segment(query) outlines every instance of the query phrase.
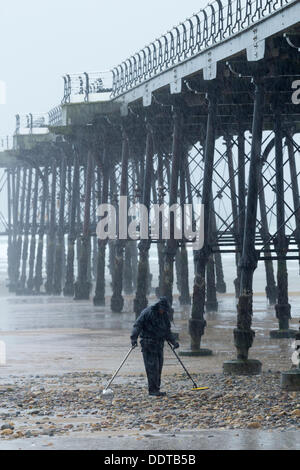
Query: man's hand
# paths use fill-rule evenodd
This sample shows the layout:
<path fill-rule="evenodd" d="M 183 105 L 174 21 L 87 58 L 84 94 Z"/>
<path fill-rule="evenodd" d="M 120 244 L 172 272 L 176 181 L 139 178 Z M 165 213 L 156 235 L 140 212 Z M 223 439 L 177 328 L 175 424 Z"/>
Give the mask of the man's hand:
<path fill-rule="evenodd" d="M 132 340 L 131 343 L 132 347 L 134 348 L 138 346 L 137 341 L 138 340 Z"/>
<path fill-rule="evenodd" d="M 178 342 L 177 341 L 174 345 L 173 343 L 173 348 L 174 350 L 179 348 L 180 346 Z"/>

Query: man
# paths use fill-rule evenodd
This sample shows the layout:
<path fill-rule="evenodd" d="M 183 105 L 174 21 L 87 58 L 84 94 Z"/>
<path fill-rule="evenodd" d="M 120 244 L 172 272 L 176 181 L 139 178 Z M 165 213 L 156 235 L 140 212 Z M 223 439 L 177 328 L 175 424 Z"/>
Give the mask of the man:
<path fill-rule="evenodd" d="M 166 297 L 161 297 L 157 303 L 143 310 L 134 324 L 131 336 L 131 342 L 132 346 L 137 346 L 137 340 L 140 335 L 143 356 L 148 382 L 149 395 L 161 397 L 167 394 L 160 391 L 162 367 L 163 367 L 163 355 L 164 341 L 166 340 L 172 344 L 175 350 L 179 345 L 171 331 L 171 326 L 168 314 L 170 310 L 170 306 Z"/>

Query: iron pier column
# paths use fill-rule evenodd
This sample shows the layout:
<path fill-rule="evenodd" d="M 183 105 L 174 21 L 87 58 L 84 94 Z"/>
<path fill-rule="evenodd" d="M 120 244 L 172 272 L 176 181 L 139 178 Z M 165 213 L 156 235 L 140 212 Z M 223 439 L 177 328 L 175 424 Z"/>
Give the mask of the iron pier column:
<path fill-rule="evenodd" d="M 18 226 L 18 234 L 16 260 L 16 293 L 19 294 L 20 292 L 20 271 L 22 251 L 23 238 L 24 222 L 25 203 L 26 199 L 27 174 L 27 168 L 23 168 L 22 189 L 20 203 L 20 214 Z"/>
<path fill-rule="evenodd" d="M 26 269 L 28 254 L 29 239 L 30 221 L 30 214 L 32 190 L 32 177 L 33 171 L 32 166 L 29 170 L 28 179 L 28 184 L 27 188 L 25 217 L 24 232 L 24 237 L 22 255 L 22 264 L 20 282 L 20 292 L 25 293 L 26 275 Z"/>
<path fill-rule="evenodd" d="M 261 81 L 256 81 L 255 86 L 255 92 L 253 118 L 252 133 L 252 142 L 250 164 L 248 186 L 248 195 L 245 219 L 245 225 L 242 256 L 240 262 L 240 270 L 241 274 L 240 285 L 240 294 L 237 309 L 238 313 L 237 318 L 237 327 L 234 331 L 234 340 L 237 351 L 237 360 L 224 362 L 223 367 L 225 372 L 240 375 L 248 375 L 259 374 L 261 370 L 261 365 L 260 361 L 248 359 L 248 352 L 253 343 L 255 332 L 251 329 L 253 310 L 252 312 L 253 292 L 253 274 L 257 266 L 258 257 L 255 248 L 256 222 L 259 184 L 259 173 L 261 170 L 261 151 L 264 113 L 264 88 Z"/>
<path fill-rule="evenodd" d="M 42 192 L 40 210 L 40 221 L 38 233 L 38 241 L 36 261 L 35 268 L 35 274 L 34 281 L 35 290 L 38 294 L 43 283 L 43 262 L 44 240 L 45 231 L 46 215 L 46 206 L 48 202 L 49 193 L 49 189 L 48 172 L 49 171 L 48 167 L 45 167 L 43 176 L 42 181 Z"/>
<path fill-rule="evenodd" d="M 264 188 L 262 175 L 262 171 L 259 176 L 259 199 L 261 219 L 261 228 L 260 232 L 264 244 L 265 252 L 265 256 L 271 257 L 270 236 L 268 229 L 268 225 L 266 207 Z M 271 259 L 265 259 L 266 283 L 266 294 L 269 301 L 270 305 L 275 305 L 277 300 L 277 288 L 275 282 L 274 274 L 273 263 Z"/>
<path fill-rule="evenodd" d="M 148 302 L 147 298 L 148 284 L 148 256 L 151 243 L 149 237 L 146 239 L 141 239 L 138 245 L 139 253 L 139 258 L 137 280 L 137 286 L 136 295 L 134 301 L 134 311 L 137 318 L 143 310 L 147 307 Z M 154 154 L 153 131 L 149 122 L 147 123 L 146 152 L 146 163 L 144 171 L 144 180 L 142 201 L 143 205 L 147 208 L 148 212 L 147 220 L 142 219 L 141 223 L 149 225 L 149 218 L 148 220 L 150 205 L 151 181 L 153 170 L 153 158 Z"/>
<path fill-rule="evenodd" d="M 232 224 L 233 231 L 233 235 L 235 242 L 235 244 L 237 247 L 239 239 L 238 210 L 238 206 L 237 195 L 236 191 L 234 169 L 233 165 L 232 144 L 232 138 L 229 134 L 225 136 L 226 150 L 227 148 L 226 154 L 228 167 L 229 181 L 230 194 L 231 202 L 232 213 L 233 225 Z M 236 288 L 236 296 L 238 299 L 239 293 L 239 279 L 238 274 L 239 254 L 237 250 L 235 255 L 237 270 L 237 278 L 233 281 Z"/>
<path fill-rule="evenodd" d="M 12 254 L 13 249 L 12 240 L 12 196 L 11 185 L 12 171 L 11 169 L 7 169 L 7 197 L 8 225 L 8 244 L 7 253 L 8 269 L 7 274 L 8 272 L 8 287 L 9 287 L 12 281 L 12 260 L 13 252 Z"/>
<path fill-rule="evenodd" d="M 206 292 L 205 278 L 206 268 L 211 253 L 210 242 L 210 219 L 211 207 L 212 189 L 213 167 L 214 163 L 215 141 L 217 106 L 216 94 L 212 93 L 208 93 L 208 110 L 207 127 L 205 143 L 204 162 L 203 188 L 202 193 L 202 211 L 205 211 L 201 218 L 202 220 L 204 237 L 202 249 L 194 251 L 195 277 L 194 281 L 191 317 L 189 321 L 189 332 L 191 339 L 191 351 L 180 352 L 183 355 L 191 355 L 196 356 L 207 355 L 211 355 L 212 351 L 208 349 L 204 349 L 200 347 L 203 334 L 206 326 L 206 322 L 204 317 Z"/>
<path fill-rule="evenodd" d="M 241 123 L 243 118 L 243 114 L 241 110 L 238 113 L 238 134 L 237 138 L 238 152 L 238 248 L 237 246 L 239 262 L 242 255 L 242 251 L 244 235 L 245 225 L 246 203 L 246 191 L 245 168 L 246 161 L 245 148 L 245 130 Z M 235 280 L 235 288 L 236 296 L 238 299 L 240 292 L 240 280 L 241 274 L 240 261 L 237 267 L 237 277 Z"/>
<path fill-rule="evenodd" d="M 45 290 L 48 295 L 54 294 L 53 293 L 54 265 L 55 260 L 56 240 L 56 234 L 57 230 L 56 223 L 56 194 L 57 186 L 56 188 L 57 180 L 57 167 L 56 160 L 57 159 L 53 158 L 51 168 L 52 179 L 51 186 L 51 194 L 50 213 L 49 228 L 48 232 L 47 249 L 47 265 L 46 274 L 47 278 L 45 284 Z"/>
<path fill-rule="evenodd" d="M 286 144 L 288 152 L 289 165 L 290 169 L 291 180 L 293 199 L 294 210 L 295 214 L 295 223 L 296 227 L 295 232 L 295 240 L 297 244 L 300 252 L 300 199 L 298 182 L 298 178 L 295 159 L 295 154 L 293 136 L 293 130 L 289 130 L 291 131 L 286 131 Z M 300 265 L 300 259 L 299 262 Z"/>
<path fill-rule="evenodd" d="M 95 295 L 93 299 L 94 306 L 105 306 L 105 266 L 107 239 L 98 239 L 97 271 L 96 280 Z M 104 141 L 103 157 L 102 174 L 102 189 L 101 204 L 107 204 L 108 202 L 109 187 L 110 171 L 106 146 L 106 141 Z"/>
<path fill-rule="evenodd" d="M 206 302 L 205 306 L 206 308 L 206 312 L 218 312 L 218 304 L 216 287 L 215 276 L 215 266 L 214 257 L 213 253 L 211 253 L 208 260 L 206 270 L 207 281 L 206 292 Z M 214 208 L 213 193 L 211 199 L 210 222 L 210 231 L 209 235 L 211 247 L 216 239 L 216 233 L 214 232 L 214 228 L 215 212 Z"/>
<path fill-rule="evenodd" d="M 126 229 L 126 238 L 128 237 L 127 229 L 128 225 L 128 219 L 124 220 L 122 215 L 122 220 L 118 219 L 118 225 L 119 231 L 118 238 L 115 244 L 114 270 L 113 283 L 113 293 L 111 299 L 111 310 L 116 313 L 121 313 L 124 305 L 124 299 L 122 295 L 123 285 L 123 273 L 124 251 L 126 240 L 120 237 L 121 224 L 125 221 Z M 129 147 L 128 136 L 123 128 L 122 139 L 122 170 L 121 174 L 120 197 L 120 207 L 123 203 L 122 198 L 127 197 L 128 189 L 128 171 Z M 127 201 L 125 211 L 127 215 Z"/>
<path fill-rule="evenodd" d="M 12 233 L 12 239 L 11 262 L 11 281 L 9 285 L 9 292 L 15 292 L 17 287 L 18 274 L 17 271 L 17 256 L 18 252 L 17 245 L 18 227 L 19 203 L 20 181 L 20 167 L 16 167 L 18 168 L 12 172 L 12 218 L 13 222 Z"/>
<path fill-rule="evenodd" d="M 182 241 L 179 254 L 180 258 L 180 292 L 179 301 L 180 305 L 191 305 L 191 298 L 189 290 L 189 279 L 188 254 L 186 246 L 185 235 L 185 226 L 186 222 L 185 217 L 186 191 L 186 184 L 185 165 L 186 159 L 182 157 L 180 172 L 180 194 L 182 225 Z"/>
<path fill-rule="evenodd" d="M 31 230 L 31 235 L 29 255 L 29 271 L 27 285 L 28 290 L 32 293 L 34 286 L 34 268 L 35 256 L 36 244 L 37 222 L 37 213 L 38 203 L 39 181 L 39 173 L 37 168 L 35 171 L 35 179 L 33 199 L 32 217 Z"/>
<path fill-rule="evenodd" d="M 63 273 L 63 268 L 65 260 L 64 245 L 64 237 L 65 229 L 64 225 L 65 209 L 66 182 L 67 170 L 67 165 L 66 156 L 62 152 L 62 158 L 60 168 L 60 183 L 59 206 L 59 216 L 57 232 L 57 239 L 55 255 L 55 269 L 54 273 L 53 294 L 56 295 L 60 295 L 62 291 Z"/>
<path fill-rule="evenodd" d="M 275 142 L 276 179 L 276 198 L 277 220 L 277 233 L 274 241 L 274 245 L 278 259 L 277 264 L 277 290 L 278 288 L 277 303 L 275 306 L 276 315 L 279 325 L 279 329 L 270 332 L 271 338 L 289 338 L 294 336 L 298 332 L 289 328 L 289 321 L 291 318 L 291 306 L 288 301 L 288 278 L 286 256 L 289 243 L 285 231 L 285 213 L 284 190 L 284 178 L 283 155 L 283 138 L 281 117 L 279 105 L 275 104 L 274 124 Z"/>
<path fill-rule="evenodd" d="M 75 293 L 74 300 L 88 300 L 90 296 L 91 284 L 88 280 L 88 275 L 89 257 L 90 251 L 89 247 L 90 237 L 90 222 L 91 200 L 92 174 L 94 168 L 92 151 L 89 148 L 88 153 L 88 157 L 86 174 L 85 185 L 85 196 L 84 215 L 82 239 L 80 250 L 80 255 L 78 269 L 78 278 L 74 285 L 74 291 Z"/>
<path fill-rule="evenodd" d="M 74 148 L 74 160 L 73 179 L 70 211 L 69 218 L 68 242 L 67 257 L 66 274 L 66 278 L 65 285 L 63 291 L 64 296 L 74 296 L 74 266 L 75 252 L 76 230 L 76 219 L 77 205 L 78 197 L 80 189 L 80 184 L 79 177 L 80 179 L 79 168 L 79 157 L 78 152 L 76 148 Z"/>
<path fill-rule="evenodd" d="M 183 147 L 182 143 L 183 135 L 183 115 L 179 107 L 174 107 L 173 112 L 173 121 L 174 119 L 173 130 L 172 157 L 171 172 L 170 185 L 169 208 L 170 209 L 177 204 L 178 192 L 178 184 L 181 161 L 183 157 Z M 170 305 L 172 305 L 173 301 L 174 264 L 176 253 L 178 246 L 178 242 L 175 238 L 175 214 L 169 210 L 170 222 L 169 220 L 170 232 L 170 236 L 166 243 L 164 263 L 163 288 L 163 296 L 167 297 Z M 173 313 L 170 314 L 171 318 L 173 318 Z"/>

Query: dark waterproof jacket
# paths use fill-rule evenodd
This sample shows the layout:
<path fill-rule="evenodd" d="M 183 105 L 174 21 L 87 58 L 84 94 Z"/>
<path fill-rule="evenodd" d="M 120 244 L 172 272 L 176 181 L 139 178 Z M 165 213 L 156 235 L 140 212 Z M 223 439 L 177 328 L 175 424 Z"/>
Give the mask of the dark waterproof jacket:
<path fill-rule="evenodd" d="M 171 330 L 171 324 L 167 313 L 159 313 L 157 304 L 144 309 L 141 313 L 134 324 L 131 336 L 131 341 L 136 341 L 140 335 L 142 349 L 143 351 L 148 350 L 155 350 L 162 349 L 164 345 L 165 339 L 174 345 L 176 343 L 176 339 Z"/>

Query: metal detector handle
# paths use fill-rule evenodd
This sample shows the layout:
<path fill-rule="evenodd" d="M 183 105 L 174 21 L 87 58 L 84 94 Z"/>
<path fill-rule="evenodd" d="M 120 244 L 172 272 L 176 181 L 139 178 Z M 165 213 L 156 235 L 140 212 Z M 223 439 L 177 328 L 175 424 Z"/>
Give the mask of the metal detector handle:
<path fill-rule="evenodd" d="M 168 344 L 172 350 L 174 354 L 182 366 L 188 376 L 192 382 L 195 388 L 198 388 L 197 384 L 195 382 L 186 368 L 180 358 L 177 354 L 175 350 L 175 349 L 172 344 L 168 341 Z"/>
<path fill-rule="evenodd" d="M 104 391 L 107 390 L 113 381 L 124 364 L 132 351 L 137 347 L 137 345 L 133 345 L 126 355 L 119 367 L 116 371 L 107 385 L 104 390 Z"/>

